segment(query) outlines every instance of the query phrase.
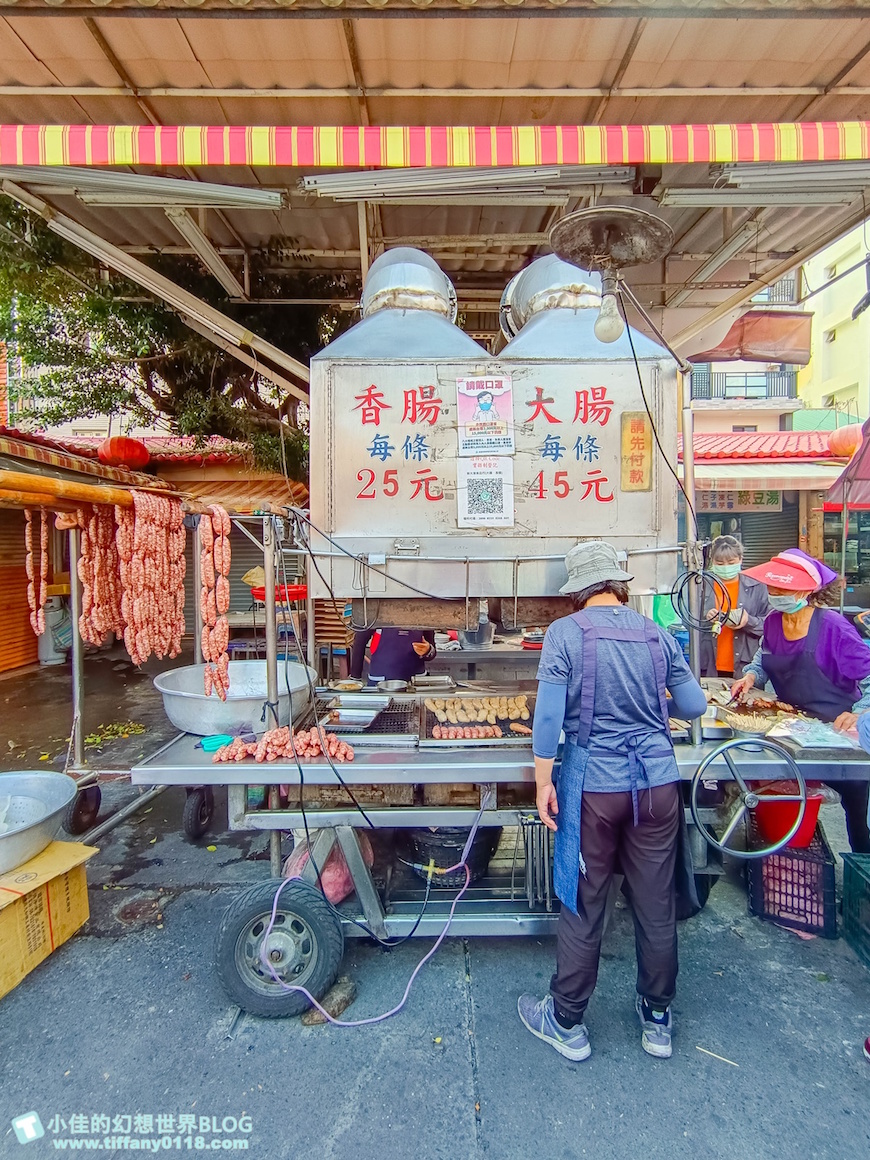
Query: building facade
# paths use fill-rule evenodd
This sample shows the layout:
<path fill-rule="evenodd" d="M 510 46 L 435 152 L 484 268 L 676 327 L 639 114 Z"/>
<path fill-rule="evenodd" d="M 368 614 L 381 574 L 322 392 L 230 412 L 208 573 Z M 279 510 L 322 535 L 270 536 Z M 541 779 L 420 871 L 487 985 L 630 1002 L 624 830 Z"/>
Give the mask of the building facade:
<path fill-rule="evenodd" d="M 798 375 L 799 394 L 806 408 L 833 409 L 840 415 L 839 424 L 862 421 L 870 415 L 870 311 L 865 310 L 853 320 L 852 312 L 868 290 L 865 259 L 867 255 L 867 227 L 863 225 L 853 230 L 803 266 L 804 293 L 813 312 L 811 361 Z"/>

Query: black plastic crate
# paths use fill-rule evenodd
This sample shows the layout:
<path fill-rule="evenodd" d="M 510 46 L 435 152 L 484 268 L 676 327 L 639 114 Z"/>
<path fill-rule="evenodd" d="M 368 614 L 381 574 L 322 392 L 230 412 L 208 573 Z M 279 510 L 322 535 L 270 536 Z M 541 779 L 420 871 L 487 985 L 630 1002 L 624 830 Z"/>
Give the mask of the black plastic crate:
<path fill-rule="evenodd" d="M 749 912 L 787 928 L 818 935 L 828 939 L 837 939 L 835 860 L 818 824 L 812 840 L 807 848 L 786 847 L 766 857 L 748 861 Z M 750 821 L 750 849 L 765 845 Z"/>
<path fill-rule="evenodd" d="M 843 855 L 844 867 L 843 896 L 843 932 L 845 939 L 866 965 L 870 968 L 870 855 L 847 853 Z"/>

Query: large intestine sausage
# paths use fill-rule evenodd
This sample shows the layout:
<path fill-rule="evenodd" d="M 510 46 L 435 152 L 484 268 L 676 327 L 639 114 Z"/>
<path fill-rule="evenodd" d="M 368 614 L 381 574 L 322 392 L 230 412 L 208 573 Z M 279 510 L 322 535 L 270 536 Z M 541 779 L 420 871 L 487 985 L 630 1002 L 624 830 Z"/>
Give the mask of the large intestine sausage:
<path fill-rule="evenodd" d="M 78 629 L 83 640 L 96 646 L 102 645 L 110 633 L 122 638 L 129 655 L 135 664 L 142 664 L 153 653 L 159 657 L 176 656 L 181 650 L 184 625 L 185 534 L 181 502 L 176 498 L 132 490 L 133 506 L 84 505 L 73 514 L 56 515 L 55 525 L 59 530 L 81 529 L 80 552 L 77 570 L 82 589 L 82 607 Z M 42 592 L 47 574 L 47 527 L 43 524 L 44 557 L 41 563 Z M 32 531 L 28 526 L 28 552 L 32 558 Z M 33 572 L 32 559 L 28 576 Z"/>
<path fill-rule="evenodd" d="M 200 602 L 203 625 L 201 639 L 203 658 L 205 662 L 204 687 L 207 696 L 214 692 L 225 701 L 229 683 L 228 665 L 229 624 L 226 616 L 230 601 L 229 575 L 231 564 L 230 532 L 231 522 L 228 513 L 219 505 L 211 505 L 208 513 L 200 517 L 201 570 L 202 584 Z"/>
<path fill-rule="evenodd" d="M 179 655 L 184 629 L 185 532 L 180 501 L 175 498 L 134 490 L 132 520 L 127 512 L 117 512 L 116 544 L 122 595 L 122 608 L 126 617 L 125 644 L 134 663 L 141 664 L 153 653 L 159 658 Z"/>

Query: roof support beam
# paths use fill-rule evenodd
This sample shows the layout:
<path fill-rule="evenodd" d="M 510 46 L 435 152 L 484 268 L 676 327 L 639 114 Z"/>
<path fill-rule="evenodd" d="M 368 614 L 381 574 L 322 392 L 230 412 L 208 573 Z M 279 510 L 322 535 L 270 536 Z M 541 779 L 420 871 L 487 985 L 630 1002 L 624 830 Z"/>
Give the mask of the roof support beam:
<path fill-rule="evenodd" d="M 162 122 L 134 84 L 128 72 L 107 41 L 93 17 L 87 16 L 84 22 L 101 51 L 113 68 L 128 92 L 135 100 L 142 113 L 153 126 L 160 126 Z M 218 217 L 237 242 L 243 246 L 243 240 L 222 211 L 218 210 Z M 182 166 L 183 170 L 194 180 L 199 180 L 196 174 L 187 166 Z"/>
<path fill-rule="evenodd" d="M 295 398 L 299 398 L 298 388 L 287 379 L 270 367 L 266 366 L 255 358 L 189 316 L 182 316 L 186 325 L 264 378 L 271 382 Z"/>
<path fill-rule="evenodd" d="M 232 270 L 204 232 L 185 208 L 166 208 L 165 214 L 181 235 L 190 245 L 202 264 L 213 276 L 227 292 L 231 298 L 244 299 L 248 297 L 243 287 Z"/>
<path fill-rule="evenodd" d="M 642 35 L 648 22 L 645 18 L 641 18 L 636 23 L 627 47 L 616 70 L 612 83 L 607 94 L 599 103 L 592 117 L 592 124 L 600 124 L 603 118 L 611 98 L 617 94 L 619 86 L 627 71 Z"/>
<path fill-rule="evenodd" d="M 866 218 L 866 209 L 860 204 L 847 219 L 819 233 L 805 246 L 786 259 L 778 263 L 761 278 L 756 279 L 724 301 L 718 304 L 705 315 L 690 324 L 671 339 L 671 345 L 678 351 L 687 347 L 694 338 L 716 322 L 744 306 L 756 295 L 799 267 L 830 244 L 846 234 Z"/>
<path fill-rule="evenodd" d="M 725 241 L 695 273 L 692 279 L 692 287 L 704 283 L 710 276 L 730 261 L 756 237 L 761 227 L 764 215 L 764 210 L 755 213 Z M 670 296 L 665 303 L 668 308 L 674 308 L 683 304 L 695 291 L 687 285 Z"/>
<path fill-rule="evenodd" d="M 779 86 L 709 86 L 571 87 L 556 87 L 442 88 L 421 86 L 412 88 L 377 87 L 293 88 L 274 87 L 265 89 L 241 87 L 220 88 L 159 86 L 154 87 L 75 85 L 0 85 L 0 97 L 39 97 L 51 96 L 104 98 L 130 96 L 140 99 L 259 99 L 292 100 L 373 97 L 406 100 L 416 98 L 482 99 L 591 98 L 694 98 L 821 97 L 835 95 L 858 97 L 870 95 L 870 86 L 831 84 L 827 85 Z M 851 71 L 867 53 L 862 51 L 861 58 L 854 58 L 844 71 Z M 808 107 L 794 120 L 806 119 Z"/>
<path fill-rule="evenodd" d="M 369 244 L 367 210 L 367 204 L 364 200 L 357 203 L 358 217 L 359 243 L 359 253 L 361 265 L 361 271 L 363 282 L 367 276 L 369 268 Z"/>
<path fill-rule="evenodd" d="M 84 20 L 85 25 L 101 51 L 123 83 L 125 94 L 132 96 L 140 110 L 149 122 L 155 126 L 161 124 L 159 119 L 145 99 L 141 95 L 124 67 L 102 33 L 93 17 L 87 16 Z"/>
<path fill-rule="evenodd" d="M 870 41 L 859 50 L 823 89 L 821 93 L 817 95 L 805 106 L 795 118 L 795 120 L 801 120 L 808 113 L 818 106 L 822 99 L 838 90 L 841 83 L 853 70 L 860 63 L 865 59 L 870 51 Z"/>
<path fill-rule="evenodd" d="M 144 288 L 178 312 L 184 318 L 192 318 L 211 333 L 221 338 L 235 349 L 246 348 L 305 383 L 309 382 L 309 371 L 303 364 L 151 268 L 67 216 L 56 211 L 46 202 L 8 180 L 0 182 L 0 190 L 19 203 L 39 214 L 53 232 Z M 291 391 L 296 397 L 307 400 L 307 393 L 295 386 Z"/>

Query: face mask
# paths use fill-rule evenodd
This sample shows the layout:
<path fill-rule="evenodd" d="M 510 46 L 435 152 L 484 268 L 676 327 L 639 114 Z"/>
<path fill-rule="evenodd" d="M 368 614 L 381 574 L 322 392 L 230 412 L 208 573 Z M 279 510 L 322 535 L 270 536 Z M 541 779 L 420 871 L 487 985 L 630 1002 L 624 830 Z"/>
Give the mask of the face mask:
<path fill-rule="evenodd" d="M 741 569 L 741 563 L 734 564 L 714 564 L 708 569 L 712 574 L 718 578 L 725 581 L 733 580 L 739 576 Z"/>
<path fill-rule="evenodd" d="M 771 607 L 776 611 L 786 614 L 792 614 L 800 611 L 807 606 L 808 601 L 804 597 L 798 598 L 788 595 L 770 595 L 769 600 Z"/>
<path fill-rule="evenodd" d="M 479 407 L 481 411 L 486 411 L 490 410 L 492 406 L 492 402 L 479 402 Z"/>

